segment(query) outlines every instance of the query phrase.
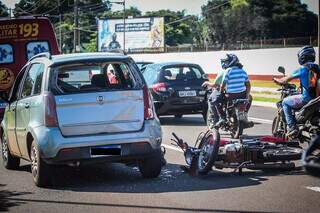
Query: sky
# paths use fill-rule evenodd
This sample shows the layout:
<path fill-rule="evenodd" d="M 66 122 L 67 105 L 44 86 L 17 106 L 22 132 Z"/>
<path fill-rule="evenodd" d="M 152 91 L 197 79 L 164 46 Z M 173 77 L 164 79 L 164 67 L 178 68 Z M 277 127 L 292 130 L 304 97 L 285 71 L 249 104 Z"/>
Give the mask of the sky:
<path fill-rule="evenodd" d="M 148 11 L 153 11 L 163 9 L 169 9 L 174 11 L 181 10 L 185 9 L 187 14 L 196 15 L 200 15 L 201 13 L 201 6 L 207 3 L 208 0 L 126 0 L 126 7 L 128 7 L 132 6 L 136 7 L 143 12 Z M 302 2 L 307 4 L 309 9 L 317 14 L 318 14 L 318 10 L 319 0 L 301 0 Z M 8 7 L 9 7 L 13 8 L 15 3 L 19 1 L 20 0 L 0 0 Z M 114 10 L 122 10 L 122 6 L 114 4 L 113 9 Z"/>

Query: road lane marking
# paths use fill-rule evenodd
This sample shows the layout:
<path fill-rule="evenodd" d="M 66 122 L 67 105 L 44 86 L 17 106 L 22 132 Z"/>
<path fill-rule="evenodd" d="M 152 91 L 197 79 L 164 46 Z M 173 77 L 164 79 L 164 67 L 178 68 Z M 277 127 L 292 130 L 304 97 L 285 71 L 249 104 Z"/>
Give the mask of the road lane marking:
<path fill-rule="evenodd" d="M 249 117 L 249 121 L 250 120 L 262 123 L 267 124 L 272 124 L 273 121 L 271 120 L 257 118 L 253 117 Z"/>
<path fill-rule="evenodd" d="M 316 192 L 320 192 L 320 187 L 315 187 L 307 186 L 309 187 L 305 187 L 308 189 Z"/>
<path fill-rule="evenodd" d="M 162 146 L 168 149 L 174 150 L 175 151 L 182 152 L 183 154 L 183 152 L 180 148 L 172 146 L 173 145 L 162 144 Z"/>

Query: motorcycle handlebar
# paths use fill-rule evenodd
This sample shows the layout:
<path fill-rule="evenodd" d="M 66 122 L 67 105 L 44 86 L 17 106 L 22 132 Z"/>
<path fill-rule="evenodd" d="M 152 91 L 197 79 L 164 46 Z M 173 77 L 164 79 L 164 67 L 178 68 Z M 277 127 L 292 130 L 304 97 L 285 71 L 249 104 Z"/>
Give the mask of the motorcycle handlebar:
<path fill-rule="evenodd" d="M 180 141 L 180 139 L 173 131 L 172 133 L 173 137 L 178 141 Z"/>

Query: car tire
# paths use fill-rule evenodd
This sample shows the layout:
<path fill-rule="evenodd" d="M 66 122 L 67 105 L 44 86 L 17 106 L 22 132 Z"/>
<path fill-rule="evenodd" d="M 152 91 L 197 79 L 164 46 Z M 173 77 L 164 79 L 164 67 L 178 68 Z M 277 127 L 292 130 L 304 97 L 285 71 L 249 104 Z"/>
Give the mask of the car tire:
<path fill-rule="evenodd" d="M 15 170 L 13 169 L 18 169 L 20 165 L 20 158 L 16 157 L 11 154 L 9 149 L 8 142 L 3 134 L 1 138 L 1 155 L 2 153 L 3 164 L 6 169 L 10 169 Z"/>
<path fill-rule="evenodd" d="M 141 173 L 144 178 L 155 178 L 159 176 L 161 171 L 162 165 L 162 161 L 161 150 L 157 151 L 155 155 L 149 158 L 146 158 L 140 161 L 138 165 L 140 173 Z"/>
<path fill-rule="evenodd" d="M 184 116 L 181 114 L 177 114 L 173 116 L 176 117 L 174 118 L 180 119 Z"/>
<path fill-rule="evenodd" d="M 45 162 L 43 160 L 40 155 L 39 149 L 35 141 L 33 141 L 31 147 L 30 152 L 31 168 L 31 172 L 33 180 L 36 186 L 40 187 L 44 187 L 49 186 L 51 182 L 52 166 L 49 165 Z"/>

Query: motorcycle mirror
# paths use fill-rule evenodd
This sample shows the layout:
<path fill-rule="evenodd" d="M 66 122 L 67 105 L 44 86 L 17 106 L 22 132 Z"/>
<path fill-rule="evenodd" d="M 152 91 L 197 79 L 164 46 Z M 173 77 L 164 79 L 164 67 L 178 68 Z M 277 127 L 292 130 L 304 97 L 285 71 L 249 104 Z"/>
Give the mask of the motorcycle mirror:
<path fill-rule="evenodd" d="M 281 74 L 285 74 L 285 68 L 281 66 L 278 67 L 278 72 L 283 73 Z"/>

